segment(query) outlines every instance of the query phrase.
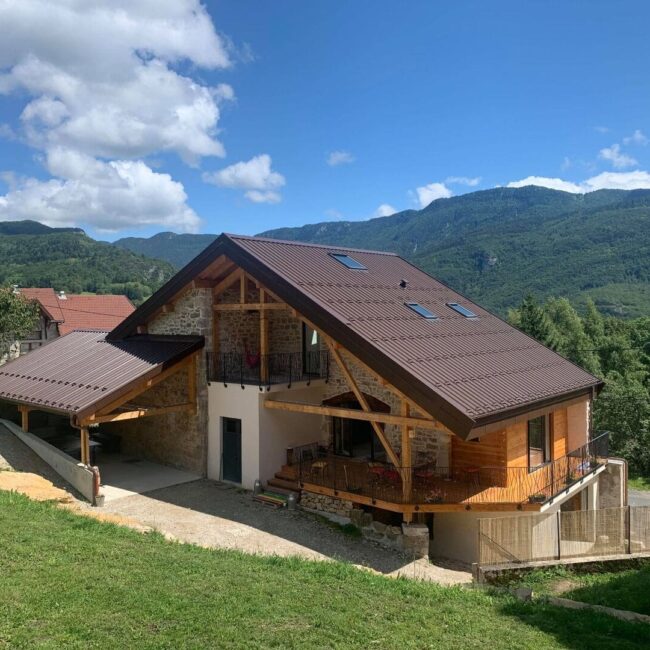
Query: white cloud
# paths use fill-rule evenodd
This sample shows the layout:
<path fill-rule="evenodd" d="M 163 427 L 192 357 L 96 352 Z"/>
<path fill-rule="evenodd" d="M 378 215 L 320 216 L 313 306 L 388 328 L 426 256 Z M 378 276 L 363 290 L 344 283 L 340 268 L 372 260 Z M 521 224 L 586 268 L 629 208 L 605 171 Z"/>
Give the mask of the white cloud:
<path fill-rule="evenodd" d="M 15 179 L 5 195 L 0 195 L 0 219 L 31 218 L 55 225 L 87 224 L 107 231 L 153 223 L 186 231 L 196 230 L 200 220 L 189 206 L 183 185 L 164 173 L 153 172 L 151 166 L 135 159 L 163 152 L 173 152 L 192 165 L 205 156 L 225 156 L 223 144 L 218 140 L 219 103 L 235 99 L 234 90 L 227 84 L 209 86 L 191 77 L 196 68 L 221 69 L 231 66 L 232 46 L 218 34 L 204 5 L 198 0 L 155 2 L 151 0 L 59 0 L 0 1 L 0 22 L 3 36 L 0 42 L 0 93 L 26 99 L 20 117 L 24 138 L 29 145 L 44 152 L 43 159 L 51 180 Z M 12 135 L 3 129 L 3 138 Z"/>
<path fill-rule="evenodd" d="M 574 193 L 581 193 L 583 190 L 577 184 L 557 178 L 553 178 L 534 176 L 530 176 L 521 180 L 508 183 L 506 187 L 513 188 L 519 188 L 531 185 L 545 187 L 551 189 Z"/>
<path fill-rule="evenodd" d="M 132 226 L 154 224 L 167 226 L 190 232 L 197 232 L 200 222 L 198 217 L 186 203 L 187 197 L 182 184 L 173 180 L 170 175 L 155 172 L 142 161 L 123 160 L 104 162 L 72 150 L 54 149 L 48 153 L 46 163 L 48 170 L 55 178 L 45 181 L 31 178 L 13 182 L 8 193 L 0 196 L 0 220 L 34 219 L 53 226 L 70 226 L 85 222 L 103 231 L 115 231 Z"/>
<path fill-rule="evenodd" d="M 627 137 L 623 138 L 623 143 L 627 145 L 631 144 L 640 145 L 644 146 L 648 144 L 649 140 L 641 130 L 636 129 L 632 135 Z"/>
<path fill-rule="evenodd" d="M 598 132 L 602 134 L 608 133 L 610 130 L 608 127 L 604 126 L 597 126 L 593 128 Z"/>
<path fill-rule="evenodd" d="M 447 185 L 451 184 L 464 185 L 470 187 L 475 187 L 481 182 L 482 178 L 480 177 L 451 176 L 445 179 L 444 183 Z"/>
<path fill-rule="evenodd" d="M 272 170 L 272 158 L 267 154 L 261 154 L 247 161 L 242 161 L 215 172 L 207 172 L 202 175 L 203 181 L 225 188 L 246 190 L 244 195 L 250 200 L 257 203 L 276 203 L 281 200 L 281 196 L 277 190 L 285 185 L 285 179 L 283 175 Z"/>
<path fill-rule="evenodd" d="M 353 163 L 355 159 L 353 155 L 346 151 L 339 150 L 330 152 L 327 158 L 327 164 L 331 166 L 336 166 L 344 164 L 348 164 Z"/>
<path fill-rule="evenodd" d="M 421 208 L 428 206 L 433 200 L 452 197 L 453 193 L 444 183 L 435 182 L 427 185 L 416 188 L 417 199 Z"/>
<path fill-rule="evenodd" d="M 396 213 L 398 211 L 394 207 L 386 203 L 382 203 L 384 204 L 380 204 L 373 214 L 372 217 L 385 217 L 390 216 Z"/>
<path fill-rule="evenodd" d="M 623 169 L 638 164 L 636 159 L 622 152 L 619 144 L 612 144 L 611 147 L 601 149 L 599 153 L 599 158 L 606 160 L 612 163 L 613 167 L 617 169 Z"/>
<path fill-rule="evenodd" d="M 623 190 L 650 189 L 650 173 L 638 170 L 630 172 L 604 172 L 579 183 L 575 183 L 557 178 L 530 176 L 524 179 L 508 183 L 507 187 L 512 187 L 516 188 L 533 185 L 574 193 L 585 193 L 602 189 L 619 189 Z"/>

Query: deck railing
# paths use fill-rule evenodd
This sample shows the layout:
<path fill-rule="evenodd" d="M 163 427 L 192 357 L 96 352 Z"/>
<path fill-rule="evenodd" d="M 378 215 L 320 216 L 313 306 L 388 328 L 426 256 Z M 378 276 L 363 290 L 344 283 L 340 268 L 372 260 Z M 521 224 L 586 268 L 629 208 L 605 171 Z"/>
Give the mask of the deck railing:
<path fill-rule="evenodd" d="M 310 381 L 316 379 L 329 379 L 329 355 L 327 350 L 311 352 L 271 353 L 263 356 L 255 353 L 222 353 L 216 355 L 210 352 L 206 353 L 207 378 L 209 382 L 221 382 L 225 384 L 256 385 L 260 387 L 286 383 L 289 387 L 294 382 Z"/>
<path fill-rule="evenodd" d="M 456 466 L 442 467 L 434 463 L 423 464 L 416 467 L 399 468 L 386 462 L 363 461 L 337 455 L 313 445 L 304 452 L 293 457 L 300 484 L 319 486 L 333 491 L 366 497 L 373 501 L 382 501 L 399 504 L 473 504 L 484 503 L 545 504 L 606 463 L 608 452 L 608 433 L 603 433 L 585 445 L 554 461 L 535 467 Z"/>

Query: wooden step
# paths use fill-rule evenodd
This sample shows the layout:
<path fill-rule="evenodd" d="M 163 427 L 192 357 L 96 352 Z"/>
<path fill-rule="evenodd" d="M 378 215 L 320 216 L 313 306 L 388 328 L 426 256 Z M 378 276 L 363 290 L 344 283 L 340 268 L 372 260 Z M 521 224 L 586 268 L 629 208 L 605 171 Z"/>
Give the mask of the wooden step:
<path fill-rule="evenodd" d="M 276 474 L 275 478 L 270 479 L 267 483 L 268 489 L 273 491 L 277 491 L 281 493 L 292 494 L 299 496 L 300 488 L 297 482 L 292 480 L 288 480 L 279 476 Z"/>
<path fill-rule="evenodd" d="M 299 474 L 297 467 L 288 465 L 283 465 L 280 472 L 276 473 L 276 476 L 280 475 L 284 478 L 291 480 L 292 479 L 297 479 Z"/>
<path fill-rule="evenodd" d="M 276 493 L 266 491 L 257 495 L 254 495 L 253 499 L 258 502 L 277 508 L 285 507 L 287 502 L 287 496 Z"/>

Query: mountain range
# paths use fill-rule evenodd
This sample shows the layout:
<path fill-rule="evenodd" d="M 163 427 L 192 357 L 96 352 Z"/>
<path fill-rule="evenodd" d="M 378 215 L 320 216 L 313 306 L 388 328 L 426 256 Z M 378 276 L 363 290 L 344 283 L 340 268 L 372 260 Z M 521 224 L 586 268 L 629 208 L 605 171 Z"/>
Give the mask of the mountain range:
<path fill-rule="evenodd" d="M 335 245 L 394 251 L 478 302 L 502 314 L 519 303 L 528 292 L 540 297 L 565 296 L 580 305 L 590 296 L 603 312 L 628 317 L 650 314 L 650 190 L 602 190 L 585 194 L 574 194 L 533 186 L 522 188 L 497 188 L 434 201 L 422 210 L 407 210 L 390 216 L 363 221 L 320 222 L 296 228 L 282 228 L 259 233 L 269 237 Z M 217 236 L 160 233 L 148 239 L 132 237 L 116 241 L 115 246 L 168 261 L 178 268 L 190 260 Z"/>

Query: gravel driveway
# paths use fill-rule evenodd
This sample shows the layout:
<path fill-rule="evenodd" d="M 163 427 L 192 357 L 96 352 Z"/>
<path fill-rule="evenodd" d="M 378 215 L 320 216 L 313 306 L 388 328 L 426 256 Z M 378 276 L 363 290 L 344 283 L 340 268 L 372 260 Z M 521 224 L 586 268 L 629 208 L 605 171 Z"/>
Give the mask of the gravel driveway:
<path fill-rule="evenodd" d="M 108 503 L 102 510 L 135 519 L 181 541 L 212 548 L 224 548 L 268 555 L 295 555 L 314 560 L 335 559 L 366 567 L 386 575 L 401 575 L 448 584 L 471 582 L 471 576 L 466 566 L 450 562 L 432 564 L 425 560 L 411 561 L 397 553 L 379 546 L 367 540 L 354 537 L 310 514 L 302 511 L 276 510 L 252 500 L 251 493 L 214 481 L 203 479 L 196 481 L 120 499 Z"/>

